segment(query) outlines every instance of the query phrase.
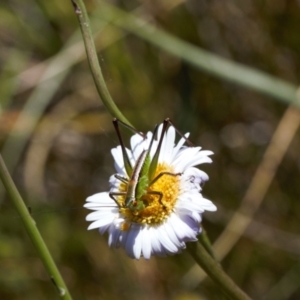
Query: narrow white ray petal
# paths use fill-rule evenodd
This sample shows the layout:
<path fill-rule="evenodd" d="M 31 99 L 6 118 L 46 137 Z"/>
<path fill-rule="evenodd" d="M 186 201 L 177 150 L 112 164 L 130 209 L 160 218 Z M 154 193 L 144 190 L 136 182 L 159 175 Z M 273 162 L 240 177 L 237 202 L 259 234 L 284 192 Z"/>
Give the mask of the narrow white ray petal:
<path fill-rule="evenodd" d="M 133 230 L 136 232 L 134 241 L 133 242 L 133 251 L 134 257 L 135 259 L 139 259 L 141 255 L 142 249 L 142 236 L 141 231 L 143 230 L 140 225 L 137 225 Z"/>
<path fill-rule="evenodd" d="M 153 134 L 152 132 L 148 132 L 146 135 L 146 139 L 142 142 L 144 143 L 143 145 L 144 149 L 149 149 L 151 141 L 152 141 Z M 155 144 L 155 140 L 153 140 L 153 148 Z"/>
<path fill-rule="evenodd" d="M 200 184 L 204 182 L 208 181 L 209 178 L 207 174 L 204 172 L 194 167 L 189 167 L 184 173 L 183 177 L 191 178 L 193 179 L 193 183 L 198 184 Z"/>
<path fill-rule="evenodd" d="M 185 148 L 181 150 L 173 161 L 173 163 L 176 169 L 181 170 L 185 170 L 187 165 L 190 165 L 190 162 L 194 160 L 198 155 L 200 147 L 194 147 L 192 148 Z"/>
<path fill-rule="evenodd" d="M 156 139 L 159 140 L 159 138 L 161 135 L 162 134 L 163 124 L 161 124 L 158 126 L 157 135 L 158 138 Z"/>
<path fill-rule="evenodd" d="M 175 147 L 174 146 L 173 153 L 173 160 L 175 160 L 177 155 L 179 151 L 182 147 L 186 141 L 184 138 L 181 138 Z M 184 134 L 185 137 L 188 138 L 190 134 L 188 133 Z"/>
<path fill-rule="evenodd" d="M 111 151 L 112 157 L 113 155 L 114 160 L 117 164 L 122 165 L 123 163 L 123 158 L 122 153 L 121 146 L 117 146 L 117 147 L 112 149 Z"/>
<path fill-rule="evenodd" d="M 138 232 L 136 229 L 137 228 L 129 228 L 131 229 L 127 231 L 126 237 L 122 243 L 124 246 L 126 252 L 128 256 L 132 258 L 136 258 L 134 250 L 134 246 L 135 242 Z"/>
<path fill-rule="evenodd" d="M 125 249 L 126 248 L 126 244 L 128 236 L 129 232 L 130 234 L 130 229 L 126 230 L 120 230 L 119 240 L 120 246 L 121 246 Z"/>
<path fill-rule="evenodd" d="M 109 211 L 97 210 L 99 211 L 95 211 L 91 213 L 86 216 L 86 221 L 95 221 L 99 219 L 111 217 L 114 217 L 115 214 L 113 214 Z"/>
<path fill-rule="evenodd" d="M 216 211 L 217 209 L 217 208 L 210 200 L 203 198 L 202 197 L 200 204 L 205 210 L 210 211 Z"/>
<path fill-rule="evenodd" d="M 206 205 L 207 201 L 211 201 L 210 200 L 204 199 L 202 195 L 203 194 L 197 193 L 189 193 L 187 192 L 183 194 L 180 197 L 185 204 L 187 200 L 191 205 L 192 209 L 197 209 L 194 205 L 198 206 L 202 206 L 202 207 Z M 202 204 L 203 202 L 203 206 Z"/>
<path fill-rule="evenodd" d="M 93 195 L 86 199 L 87 203 L 84 204 L 84 207 L 89 208 L 94 207 L 99 208 L 104 207 L 102 208 L 111 207 L 109 208 L 115 207 L 117 206 L 116 202 L 112 199 L 110 198 L 108 193 L 106 191 L 105 193 L 97 194 Z M 94 196 L 96 197 L 93 197 Z"/>
<path fill-rule="evenodd" d="M 193 159 L 187 162 L 183 168 L 184 170 L 190 167 L 199 165 L 200 164 L 207 163 L 211 163 L 212 161 L 213 160 L 209 157 L 203 156 L 198 156 Z"/>
<path fill-rule="evenodd" d="M 157 140 L 153 140 L 151 149 L 150 150 L 150 155 L 151 159 L 153 158 L 156 152 L 158 144 Z M 147 137 L 147 138 L 149 142 L 148 146 L 147 144 L 147 149 L 149 149 L 151 140 L 152 138 L 152 133 L 148 132 Z"/>
<path fill-rule="evenodd" d="M 198 235 L 200 226 L 199 225 L 194 219 L 192 219 L 190 215 L 180 215 L 180 218 L 187 227 L 194 232 L 195 240 L 197 240 L 196 236 Z"/>
<path fill-rule="evenodd" d="M 100 192 L 102 193 L 97 193 L 93 195 L 88 197 L 86 200 L 87 202 L 102 203 L 104 204 L 105 203 L 109 204 L 111 202 L 111 198 L 109 197 L 109 193 L 107 192 Z"/>
<path fill-rule="evenodd" d="M 116 248 L 120 247 L 119 246 L 119 238 L 121 231 L 113 225 L 112 224 L 109 228 L 109 234 L 108 245 L 110 246 L 114 246 Z"/>
<path fill-rule="evenodd" d="M 182 200 L 181 202 L 176 205 L 176 209 L 180 210 L 181 213 L 185 213 L 188 214 L 192 211 L 196 211 L 198 213 L 202 213 L 206 210 L 205 209 L 199 202 L 199 204 L 191 201 L 186 200 Z"/>
<path fill-rule="evenodd" d="M 117 147 L 112 149 L 111 152 L 114 158 L 114 166 L 117 172 L 123 175 L 127 174 L 126 173 L 125 167 L 124 164 L 124 160 L 121 148 L 121 146 L 119 146 Z M 132 165 L 134 161 L 132 157 L 132 153 L 129 149 L 125 148 L 126 151 L 128 156 L 131 163 Z"/>
<path fill-rule="evenodd" d="M 101 235 L 105 233 L 107 230 L 108 232 L 108 230 L 111 225 L 111 223 L 109 223 L 103 226 L 98 228 L 99 232 Z"/>
<path fill-rule="evenodd" d="M 209 156 L 214 154 L 214 152 L 209 150 L 203 150 L 199 152 L 204 156 Z"/>
<path fill-rule="evenodd" d="M 113 215 L 108 215 L 110 216 L 103 217 L 102 219 L 95 221 L 89 225 L 88 230 L 90 230 L 104 226 L 105 226 L 113 221 L 114 217 Z"/>
<path fill-rule="evenodd" d="M 165 222 L 164 227 L 164 229 L 171 241 L 175 244 L 178 249 L 183 247 L 184 245 L 184 243 L 179 240 L 174 231 L 174 229 L 169 222 Z"/>
<path fill-rule="evenodd" d="M 151 255 L 151 241 L 149 235 L 149 230 L 148 226 L 146 226 L 141 230 L 142 244 L 142 255 L 143 255 L 145 259 L 150 259 Z"/>
<path fill-rule="evenodd" d="M 169 128 L 164 137 L 159 160 L 161 163 L 165 163 L 169 164 L 171 163 L 174 145 L 175 139 L 175 130 L 173 127 L 169 127 Z"/>
<path fill-rule="evenodd" d="M 130 145 L 132 150 L 133 150 L 137 147 L 136 146 L 140 145 L 143 141 L 144 139 L 141 135 L 137 134 L 134 134 L 130 139 Z"/>
<path fill-rule="evenodd" d="M 84 204 L 84 207 L 90 210 L 103 210 L 107 212 L 111 212 L 113 213 L 117 212 L 118 207 L 117 206 L 114 201 L 108 205 L 107 204 L 93 203 L 88 203 Z"/>
<path fill-rule="evenodd" d="M 172 213 L 168 219 L 168 222 L 171 227 L 174 228 L 174 232 L 175 232 L 179 240 L 182 241 L 184 236 L 185 236 L 185 232 L 184 231 L 180 225 L 183 225 L 180 223 L 182 223 L 175 213 Z"/>
<path fill-rule="evenodd" d="M 157 234 L 161 244 L 169 253 L 174 253 L 178 251 L 178 249 L 171 240 L 167 234 L 164 227 L 159 225 Z"/>
<path fill-rule="evenodd" d="M 185 222 L 184 217 L 173 214 L 173 215 L 172 222 L 171 219 L 170 217 L 169 221 L 171 221 L 172 223 L 172 225 L 176 234 L 180 240 L 187 241 L 192 241 L 197 240 L 195 230 L 194 230 Z"/>
<path fill-rule="evenodd" d="M 197 213 L 196 211 L 192 211 L 190 215 L 194 220 L 195 221 L 198 223 L 200 223 L 202 221 L 201 214 Z"/>
<path fill-rule="evenodd" d="M 134 161 L 136 161 L 138 157 L 139 157 L 141 153 L 145 148 L 145 143 L 146 143 L 143 137 L 137 134 L 131 138 L 131 148 L 132 154 L 134 158 Z"/>
<path fill-rule="evenodd" d="M 162 249 L 157 233 L 157 227 L 150 227 L 149 230 L 149 238 L 151 242 L 151 244 L 152 252 L 156 254 L 156 255 L 159 254 L 162 250 Z"/>

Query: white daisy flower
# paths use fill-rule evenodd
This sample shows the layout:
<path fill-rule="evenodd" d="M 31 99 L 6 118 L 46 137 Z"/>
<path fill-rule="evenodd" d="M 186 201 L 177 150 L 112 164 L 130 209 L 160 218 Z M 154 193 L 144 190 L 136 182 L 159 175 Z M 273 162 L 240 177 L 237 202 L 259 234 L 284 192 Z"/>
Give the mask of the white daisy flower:
<path fill-rule="evenodd" d="M 156 140 L 150 131 L 144 138 L 139 134 L 133 135 L 131 139 L 131 150 L 125 149 L 123 145 L 116 147 L 111 151 L 115 161 L 115 167 L 117 174 L 111 176 L 109 181 L 111 187 L 110 192 L 98 193 L 87 198 L 85 207 L 94 211 L 86 217 L 86 221 L 92 221 L 88 229 L 98 228 L 101 234 L 108 232 L 108 244 L 117 248 L 122 246 L 131 258 L 139 259 L 141 256 L 148 259 L 153 255 L 163 256 L 179 253 L 186 248 L 185 242 L 197 241 L 197 235 L 201 232 L 200 225 L 203 211 L 215 211 L 216 207 L 211 201 L 204 198 L 201 193 L 201 185 L 208 180 L 208 175 L 194 166 L 211 162 L 211 151 L 201 151 L 201 147 L 190 147 L 184 146 L 189 134 L 185 134 L 176 145 L 175 142 L 176 133 L 173 126 L 167 127 L 168 119 L 163 124 L 159 126 L 157 135 L 160 140 Z M 153 162 L 156 158 L 156 151 L 158 155 L 158 161 L 154 163 L 153 175 L 143 183 L 140 176 L 146 169 L 147 174 L 152 172 L 146 168 L 147 159 Z M 129 174 L 124 162 L 122 149 L 127 152 L 130 163 L 137 176 L 137 180 L 133 180 L 133 174 Z M 140 196 L 132 199 L 129 195 L 138 196 L 137 185 L 146 185 Z"/>

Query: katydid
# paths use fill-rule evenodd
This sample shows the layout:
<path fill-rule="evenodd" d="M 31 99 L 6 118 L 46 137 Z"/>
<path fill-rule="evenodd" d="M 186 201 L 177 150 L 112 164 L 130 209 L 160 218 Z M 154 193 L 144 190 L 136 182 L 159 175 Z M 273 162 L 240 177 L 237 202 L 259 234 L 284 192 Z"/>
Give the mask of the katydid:
<path fill-rule="evenodd" d="M 116 174 L 115 177 L 119 180 L 127 185 L 127 190 L 123 192 L 110 192 L 109 195 L 117 204 L 121 208 L 128 208 L 133 211 L 139 211 L 144 209 L 147 205 L 142 198 L 145 194 L 150 194 L 157 195 L 162 206 L 164 207 L 162 202 L 163 194 L 162 192 L 153 190 L 149 191 L 148 188 L 152 186 L 158 179 L 165 175 L 172 176 L 180 176 L 181 173 L 162 172 L 154 177 L 154 176 L 158 163 L 159 155 L 165 133 L 169 124 L 172 124 L 169 119 L 164 119 L 163 126 L 155 154 L 151 161 L 150 153 L 154 139 L 158 131 L 158 127 L 156 124 L 148 149 L 144 149 L 140 154 L 137 159 L 134 166 L 132 166 L 120 133 L 119 127 L 119 123 L 128 128 L 138 133 L 145 139 L 145 135 L 137 131 L 137 130 L 117 119 L 113 119 L 113 123 L 120 141 L 121 148 L 123 157 L 124 165 L 128 178 Z M 125 196 L 124 204 L 121 206 L 115 197 L 121 196 Z M 180 133 L 188 142 L 187 138 Z"/>

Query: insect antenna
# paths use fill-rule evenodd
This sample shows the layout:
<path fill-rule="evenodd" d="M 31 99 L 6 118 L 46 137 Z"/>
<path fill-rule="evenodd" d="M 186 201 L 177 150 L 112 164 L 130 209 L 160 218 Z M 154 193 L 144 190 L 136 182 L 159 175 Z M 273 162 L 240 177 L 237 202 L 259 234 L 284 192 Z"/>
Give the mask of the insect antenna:
<path fill-rule="evenodd" d="M 120 132 L 119 124 L 135 132 L 140 135 L 145 139 L 146 137 L 144 134 L 138 131 L 133 127 L 127 124 L 116 118 L 114 118 L 113 121 L 112 121 L 118 137 L 120 144 L 121 147 L 124 164 L 125 169 L 129 177 L 130 175 L 131 177 L 132 169 L 133 169 L 129 158 Z"/>
<path fill-rule="evenodd" d="M 167 131 L 168 125 L 171 125 L 181 137 L 185 139 L 185 140 L 189 146 L 194 147 L 193 143 L 183 134 L 176 128 L 169 118 L 166 118 L 163 122 L 163 126 L 160 137 L 159 138 L 159 142 L 154 156 L 151 162 L 151 164 L 149 170 L 149 178 L 150 180 L 153 178 L 158 162 L 160 152 L 164 136 L 165 132 Z M 153 138 L 157 131 L 157 125 L 153 134 Z M 151 144 L 152 146 L 152 141 Z"/>
<path fill-rule="evenodd" d="M 186 143 L 191 147 L 195 147 L 195 145 L 180 131 L 175 127 L 177 126 L 174 126 L 173 122 L 168 118 L 167 117 L 164 121 L 165 123 L 165 121 L 171 125 L 181 137 L 185 139 Z"/>
<path fill-rule="evenodd" d="M 159 140 L 159 142 L 155 153 L 150 165 L 149 170 L 149 179 L 151 180 L 153 178 L 155 171 L 157 167 L 160 151 L 164 135 L 167 129 L 168 125 L 168 119 L 165 119 L 163 123 L 163 126 Z M 157 132 L 158 127 L 157 124 L 153 133 L 153 139 Z M 152 142 L 151 140 L 151 146 L 152 144 L 153 140 Z"/>

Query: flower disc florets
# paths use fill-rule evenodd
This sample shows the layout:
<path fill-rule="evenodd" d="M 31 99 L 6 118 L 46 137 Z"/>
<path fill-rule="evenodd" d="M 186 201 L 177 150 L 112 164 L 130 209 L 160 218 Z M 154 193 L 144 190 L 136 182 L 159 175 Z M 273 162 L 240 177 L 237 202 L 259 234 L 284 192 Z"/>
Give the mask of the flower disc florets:
<path fill-rule="evenodd" d="M 130 257 L 138 259 L 143 255 L 147 260 L 152 255 L 164 256 L 166 254 L 175 254 L 185 248 L 185 242 L 197 240 L 197 236 L 200 232 L 200 225 L 202 213 L 206 210 L 211 211 L 217 210 L 215 205 L 201 195 L 201 184 L 208 180 L 207 174 L 194 167 L 202 163 L 210 163 L 211 159 L 207 156 L 212 155 L 212 151 L 201 151 L 200 147 L 185 147 L 186 138 L 182 138 L 175 146 L 175 131 L 172 126 L 164 133 L 160 125 L 157 136 L 163 138 L 157 165 L 153 176 L 154 180 L 146 185 L 146 189 L 141 197 L 131 202 L 126 199 L 128 193 L 130 177 L 125 170 L 121 147 L 112 149 L 112 154 L 115 160 L 115 167 L 118 175 L 112 175 L 110 179 L 111 192 L 104 192 L 88 197 L 85 207 L 94 211 L 87 216 L 87 221 L 93 221 L 89 229 L 98 228 L 101 234 L 108 231 L 109 239 L 109 245 L 116 247 L 122 246 Z M 146 140 L 136 133 L 131 139 L 131 150 L 126 149 L 133 167 L 136 163 L 144 149 L 148 149 L 153 134 L 148 132 Z M 158 146 L 158 141 L 154 140 L 149 154 L 152 161 Z M 117 196 L 115 201 L 109 196 L 113 194 Z"/>
<path fill-rule="evenodd" d="M 146 207 L 140 210 L 131 210 L 130 208 L 124 207 L 125 203 L 124 196 L 119 196 L 118 202 L 121 207 L 119 211 L 124 217 L 126 221 L 126 224 L 134 223 L 147 224 L 151 226 L 156 225 L 163 223 L 166 219 L 173 211 L 174 206 L 175 206 L 180 187 L 179 175 L 175 176 L 167 175 L 162 175 L 154 184 L 147 188 L 147 192 L 141 197 L 141 199 Z M 154 177 L 159 176 L 163 172 L 167 172 L 174 175 L 173 167 L 165 164 L 158 164 Z M 121 184 L 119 191 L 122 192 L 127 191 L 129 185 L 125 184 Z M 158 194 L 151 194 L 152 191 L 160 192 L 162 195 L 161 202 Z M 129 227 L 125 225 L 124 230 Z"/>

